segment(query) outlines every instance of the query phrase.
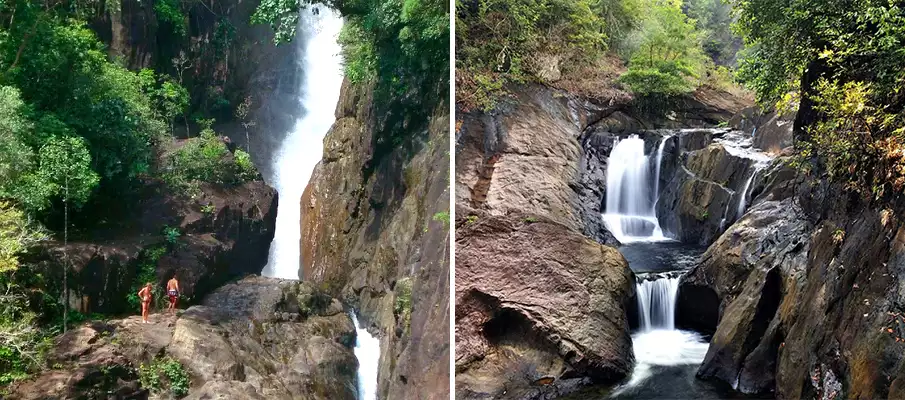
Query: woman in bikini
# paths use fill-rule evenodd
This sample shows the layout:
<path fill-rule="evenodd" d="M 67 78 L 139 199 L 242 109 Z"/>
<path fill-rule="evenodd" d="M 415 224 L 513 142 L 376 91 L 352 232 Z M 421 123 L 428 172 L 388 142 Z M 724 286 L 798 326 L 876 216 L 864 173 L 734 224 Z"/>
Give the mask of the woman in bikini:
<path fill-rule="evenodd" d="M 152 286 L 151 282 L 147 282 L 145 286 L 137 293 L 141 301 L 142 307 L 142 317 L 143 323 L 149 323 L 148 319 L 149 309 L 150 304 L 152 297 Z"/>

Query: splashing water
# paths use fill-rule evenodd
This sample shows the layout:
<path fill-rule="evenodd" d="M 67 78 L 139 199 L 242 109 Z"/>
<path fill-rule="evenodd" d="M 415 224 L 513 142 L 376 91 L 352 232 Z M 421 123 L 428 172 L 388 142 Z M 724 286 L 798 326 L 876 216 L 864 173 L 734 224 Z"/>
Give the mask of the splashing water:
<path fill-rule="evenodd" d="M 269 183 L 275 187 L 279 195 L 275 235 L 271 244 L 268 262 L 262 275 L 290 279 L 300 279 L 300 200 L 314 167 L 322 157 L 323 138 L 335 120 L 334 111 L 338 100 L 343 77 L 342 62 L 337 38 L 343 22 L 338 13 L 325 7 L 312 6 L 303 10 L 298 29 L 300 34 L 296 40 L 297 66 L 304 74 L 299 92 L 301 108 L 300 116 L 273 158 L 274 180 Z"/>
<path fill-rule="evenodd" d="M 354 354 L 358 360 L 359 366 L 357 375 L 358 383 L 358 400 L 376 400 L 378 368 L 380 353 L 380 341 L 361 326 L 356 316 L 353 312 L 351 315 L 356 331 L 356 344 L 354 348 Z"/>

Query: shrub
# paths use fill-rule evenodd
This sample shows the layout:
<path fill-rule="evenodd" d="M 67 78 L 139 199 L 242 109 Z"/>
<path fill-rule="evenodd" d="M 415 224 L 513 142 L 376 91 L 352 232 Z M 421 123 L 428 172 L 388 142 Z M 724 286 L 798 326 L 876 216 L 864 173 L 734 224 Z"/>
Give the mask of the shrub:
<path fill-rule="evenodd" d="M 144 249 L 140 255 L 137 262 L 137 273 L 134 278 L 126 300 L 132 310 L 140 310 L 141 301 L 136 293 L 148 282 L 157 282 L 157 264 L 159 260 L 168 250 L 165 246 L 156 245 Z M 152 304 L 159 307 L 166 303 L 165 294 L 159 290 L 152 290 Z"/>
<path fill-rule="evenodd" d="M 192 197 L 197 196 L 201 182 L 208 183 L 230 185 L 235 185 L 257 179 L 259 175 L 248 154 L 240 149 L 231 154 L 225 143 L 208 125 L 213 121 L 206 121 L 207 128 L 203 129 L 199 137 L 186 139 L 181 147 L 165 157 L 162 168 L 164 181 L 177 188 L 185 190 Z"/>
<path fill-rule="evenodd" d="M 170 357 L 164 357 L 153 360 L 150 364 L 142 364 L 139 368 L 139 380 L 142 386 L 153 393 L 162 393 L 167 391 L 175 397 L 179 398 L 188 394 L 190 383 L 190 378 L 183 365 L 178 361 Z"/>
<path fill-rule="evenodd" d="M 457 39 L 456 58 L 457 102 L 468 108 L 492 109 L 500 98 L 506 95 L 505 85 L 532 81 L 543 81 L 554 71 L 593 59 L 606 49 L 604 21 L 595 10 L 598 3 L 588 0 L 468 0 L 457 1 L 456 13 Z"/>
<path fill-rule="evenodd" d="M 402 324 L 403 329 L 407 331 L 409 329 L 411 321 L 412 305 L 412 297 L 413 281 L 411 277 L 405 277 L 396 282 L 394 290 L 395 297 L 394 304 L 394 314 L 398 322 Z"/>

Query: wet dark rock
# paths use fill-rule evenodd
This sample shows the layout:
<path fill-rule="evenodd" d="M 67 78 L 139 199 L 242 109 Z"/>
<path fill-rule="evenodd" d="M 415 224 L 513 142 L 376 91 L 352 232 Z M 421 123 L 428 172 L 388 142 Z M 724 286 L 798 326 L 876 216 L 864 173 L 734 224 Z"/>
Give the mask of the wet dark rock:
<path fill-rule="evenodd" d="M 898 398 L 901 393 L 902 337 L 902 277 L 905 270 L 905 229 L 895 205 L 878 205 L 858 199 L 841 187 L 809 177 L 796 175 L 785 168 L 773 168 L 768 173 L 752 208 L 708 249 L 701 264 L 690 271 L 681 284 L 678 315 L 681 322 L 690 326 L 701 322 L 694 319 L 702 307 L 718 311 L 720 317 L 707 356 L 698 373 L 701 377 L 721 381 L 746 393 L 774 393 L 780 398 Z M 709 289 L 719 301 L 706 304 L 696 294 Z"/>
<path fill-rule="evenodd" d="M 197 199 L 191 199 L 158 182 L 146 182 L 139 208 L 141 215 L 120 226 L 96 234 L 90 241 L 76 240 L 66 245 L 54 240 L 28 259 L 47 275 L 62 282 L 62 264 L 68 255 L 70 262 L 70 307 L 85 313 L 114 313 L 131 312 L 125 300 L 143 263 L 151 263 L 156 269 L 155 290 L 162 292 L 166 281 L 176 275 L 180 282 L 184 301 L 199 300 L 205 295 L 228 281 L 250 274 L 259 274 L 264 267 L 275 229 L 277 192 L 259 180 L 232 187 L 205 184 L 201 186 L 202 195 Z M 161 248 L 157 262 L 148 261 L 143 252 Z M 178 236 L 167 238 L 163 233 L 165 226 L 176 231 Z"/>

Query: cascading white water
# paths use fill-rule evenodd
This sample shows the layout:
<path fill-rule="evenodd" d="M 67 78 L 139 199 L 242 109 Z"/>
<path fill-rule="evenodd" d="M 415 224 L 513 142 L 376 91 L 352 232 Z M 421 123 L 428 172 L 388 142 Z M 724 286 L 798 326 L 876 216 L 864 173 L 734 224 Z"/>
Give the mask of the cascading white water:
<path fill-rule="evenodd" d="M 359 363 L 357 378 L 358 378 L 358 400 L 376 400 L 378 368 L 380 353 L 380 341 L 360 325 L 356 315 L 352 312 L 352 317 L 356 331 L 356 344 L 353 351 Z"/>
<path fill-rule="evenodd" d="M 309 6 L 302 13 L 299 24 L 300 36 L 296 39 L 297 67 L 303 74 L 302 85 L 299 91 L 301 109 L 293 130 L 286 136 L 273 160 L 274 179 L 270 184 L 275 187 L 279 195 L 275 234 L 271 245 L 268 263 L 262 274 L 266 276 L 290 279 L 299 279 L 300 261 L 300 209 L 299 202 L 313 170 L 322 157 L 322 139 L 335 120 L 334 111 L 338 100 L 343 77 L 342 61 L 337 38 L 343 21 L 337 12 L 322 6 Z"/>
<path fill-rule="evenodd" d="M 652 182 L 649 178 L 651 169 L 650 157 L 644 154 L 644 141 L 635 134 L 617 142 L 610 154 L 608 161 L 606 192 L 606 212 L 603 216 L 604 221 L 611 233 L 621 242 L 648 241 L 665 240 L 654 210 L 656 192 L 652 193 Z M 658 154 L 655 172 L 659 175 L 659 161 L 662 155 Z"/>
<path fill-rule="evenodd" d="M 634 353 L 636 362 L 630 380 L 615 391 L 615 396 L 636 387 L 642 382 L 653 375 L 654 366 L 672 366 L 700 364 L 706 355 L 709 345 L 699 333 L 675 329 L 675 310 L 680 277 L 661 277 L 653 280 L 643 278 L 635 285 L 639 311 L 639 331 L 632 335 Z"/>
<path fill-rule="evenodd" d="M 747 197 L 749 188 L 755 178 L 760 169 L 761 168 L 755 167 L 754 171 L 747 181 L 745 185 L 740 193 L 740 198 L 737 211 L 737 218 L 741 218 L 744 213 L 746 209 L 747 203 Z"/>
<path fill-rule="evenodd" d="M 639 308 L 640 320 L 639 326 L 642 331 L 649 331 L 653 329 L 662 329 L 673 330 L 675 326 L 675 307 L 679 284 L 679 278 L 664 277 L 659 279 L 651 280 L 645 279 L 636 284 L 636 294 Z"/>

